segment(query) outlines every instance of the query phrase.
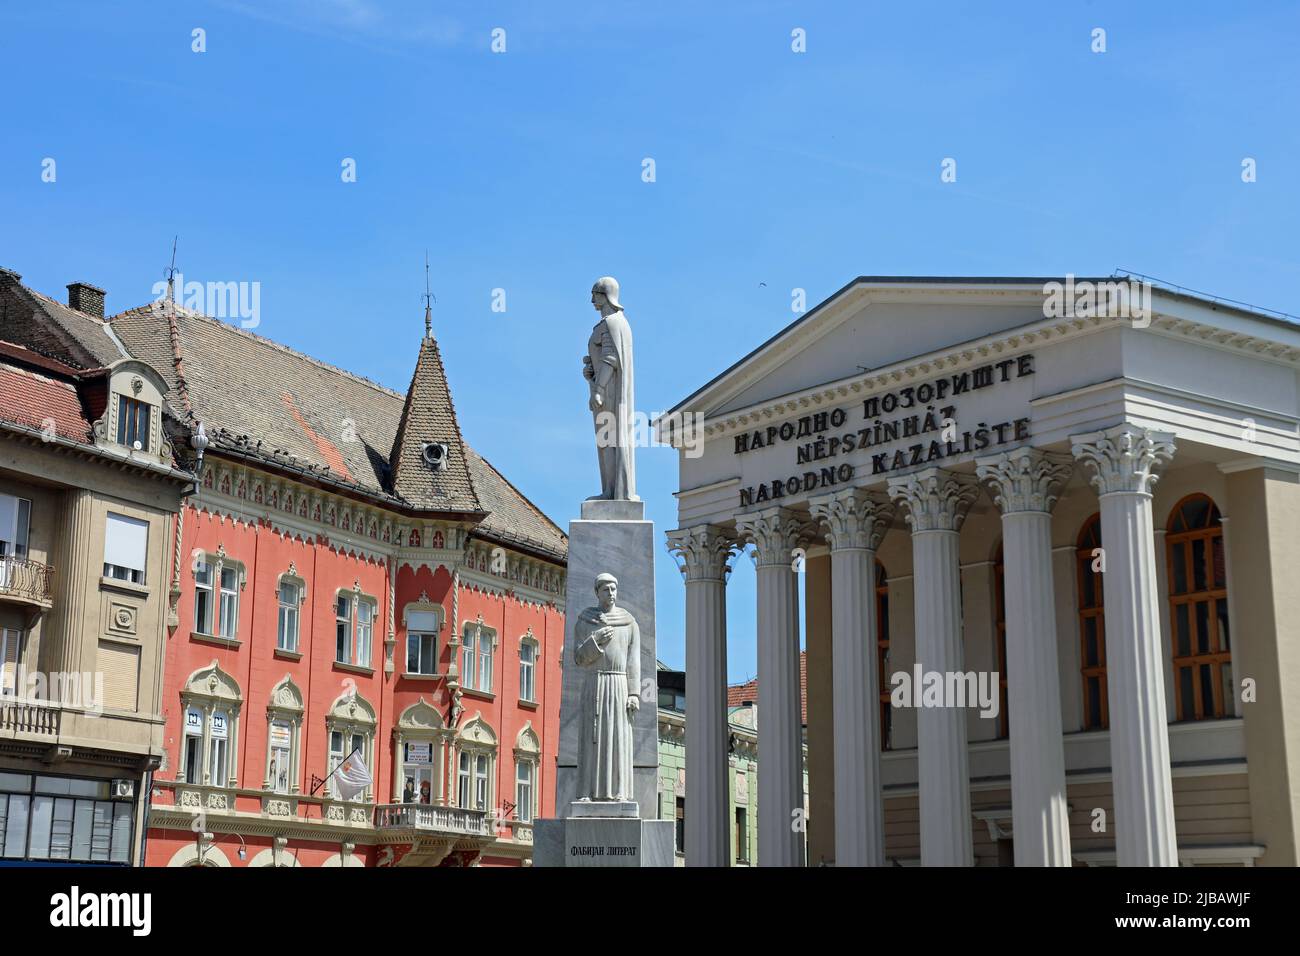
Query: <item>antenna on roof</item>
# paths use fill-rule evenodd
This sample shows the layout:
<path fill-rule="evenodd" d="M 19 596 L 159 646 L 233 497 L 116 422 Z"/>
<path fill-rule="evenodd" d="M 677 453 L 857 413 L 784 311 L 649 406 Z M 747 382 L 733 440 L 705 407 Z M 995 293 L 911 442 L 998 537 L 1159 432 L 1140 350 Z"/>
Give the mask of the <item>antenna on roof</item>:
<path fill-rule="evenodd" d="M 429 277 L 429 262 L 428 253 L 426 249 L 426 291 L 423 297 L 425 304 L 425 338 L 431 337 L 431 304 L 436 301 L 436 297 L 430 292 Z"/>
<path fill-rule="evenodd" d="M 168 290 L 167 295 L 168 301 L 174 305 L 175 277 L 177 270 L 175 264 L 178 236 L 177 234 L 174 238 L 171 262 L 166 272 L 167 284 Z"/>

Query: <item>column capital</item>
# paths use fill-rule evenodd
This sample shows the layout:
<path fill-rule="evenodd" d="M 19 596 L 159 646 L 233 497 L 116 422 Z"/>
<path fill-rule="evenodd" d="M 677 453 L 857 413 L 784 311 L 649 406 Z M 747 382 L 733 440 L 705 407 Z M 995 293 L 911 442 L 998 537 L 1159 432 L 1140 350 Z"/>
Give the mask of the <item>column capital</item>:
<path fill-rule="evenodd" d="M 678 567 L 686 581 L 725 581 L 731 569 L 729 563 L 737 547 L 737 539 L 726 529 L 718 525 L 704 524 L 667 532 L 667 547 L 670 553 L 683 559 Z"/>
<path fill-rule="evenodd" d="M 971 506 L 979 494 L 979 481 L 973 476 L 933 467 L 890 480 L 887 492 L 891 498 L 905 505 L 907 509 L 906 518 L 914 533 L 926 531 L 959 531 Z"/>
<path fill-rule="evenodd" d="M 758 567 L 781 565 L 792 567 L 797 557 L 793 552 L 798 545 L 809 537 L 806 522 L 792 509 L 776 507 L 735 518 L 737 533 L 741 539 L 755 546 L 754 560 Z"/>
<path fill-rule="evenodd" d="M 988 488 L 995 503 L 1004 515 L 1019 512 L 1037 512 L 1050 513 L 1058 498 L 1059 491 L 1068 479 L 1073 469 L 1073 459 L 1068 455 L 1050 453 L 1029 447 L 1022 447 L 1009 451 L 976 460 L 976 475 Z"/>
<path fill-rule="evenodd" d="M 893 519 L 896 507 L 886 496 L 859 488 L 848 488 L 810 499 L 809 503 L 811 515 L 833 550 L 859 549 L 876 550 Z"/>
<path fill-rule="evenodd" d="M 1172 459 L 1176 448 L 1172 434 L 1150 430 L 1126 422 L 1100 431 L 1071 436 L 1073 456 L 1087 465 L 1091 473 L 1090 481 L 1100 495 L 1120 492 L 1149 494 L 1158 479 L 1157 468 Z"/>

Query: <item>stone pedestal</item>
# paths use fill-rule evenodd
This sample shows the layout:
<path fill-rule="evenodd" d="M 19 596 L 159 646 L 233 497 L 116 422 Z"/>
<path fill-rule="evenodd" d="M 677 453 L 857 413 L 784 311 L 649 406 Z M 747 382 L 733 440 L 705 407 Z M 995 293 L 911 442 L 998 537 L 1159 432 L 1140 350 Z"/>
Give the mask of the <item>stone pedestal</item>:
<path fill-rule="evenodd" d="M 650 820 L 633 817 L 604 817 L 585 816 L 537 821 L 534 834 L 533 865 L 539 867 L 673 867 L 674 863 L 674 822 L 669 820 Z"/>
<path fill-rule="evenodd" d="M 596 604 L 594 582 L 598 574 L 608 572 L 618 578 L 618 604 L 630 612 L 639 625 L 641 688 L 630 690 L 641 695 L 641 705 L 633 719 L 634 793 L 641 818 L 653 821 L 658 815 L 657 698 L 654 581 L 654 523 L 644 519 L 644 503 L 640 501 L 596 499 L 582 502 L 580 519 L 570 522 L 569 533 L 566 605 L 566 631 L 563 651 L 559 741 L 556 774 L 556 812 L 564 813 L 579 799 L 577 761 L 583 700 L 593 694 L 594 673 L 574 663 L 573 623 L 582 609 Z M 669 860 L 671 864 L 673 841 L 669 840 Z"/>

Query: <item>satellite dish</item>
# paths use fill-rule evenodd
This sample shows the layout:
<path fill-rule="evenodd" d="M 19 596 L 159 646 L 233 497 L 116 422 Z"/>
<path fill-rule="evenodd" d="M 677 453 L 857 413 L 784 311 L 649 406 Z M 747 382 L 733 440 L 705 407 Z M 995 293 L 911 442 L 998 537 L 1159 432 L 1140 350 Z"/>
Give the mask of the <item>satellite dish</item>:
<path fill-rule="evenodd" d="M 448 446 L 444 443 L 425 443 L 422 447 L 422 458 L 429 467 L 436 471 L 443 470 L 446 466 L 448 455 Z"/>

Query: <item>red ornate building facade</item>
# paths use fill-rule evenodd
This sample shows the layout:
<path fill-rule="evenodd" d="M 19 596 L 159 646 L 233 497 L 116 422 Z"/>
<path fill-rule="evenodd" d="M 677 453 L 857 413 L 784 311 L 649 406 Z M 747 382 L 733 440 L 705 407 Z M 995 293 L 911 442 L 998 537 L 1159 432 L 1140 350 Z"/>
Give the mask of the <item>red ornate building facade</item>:
<path fill-rule="evenodd" d="M 110 324 L 127 349 L 167 378 L 170 417 L 186 426 L 178 447 L 201 430 L 206 438 L 198 489 L 183 507 L 173 548 L 163 701 L 165 757 L 154 775 L 147 824 L 147 866 L 342 866 L 518 864 L 530 859 L 532 820 L 551 813 L 559 702 L 566 540 L 562 532 L 461 437 L 437 342 L 425 332 L 408 394 L 399 394 L 229 325 L 167 304 L 120 314 Z M 329 773 L 359 757 L 373 779 L 366 791 L 346 800 Z"/>

